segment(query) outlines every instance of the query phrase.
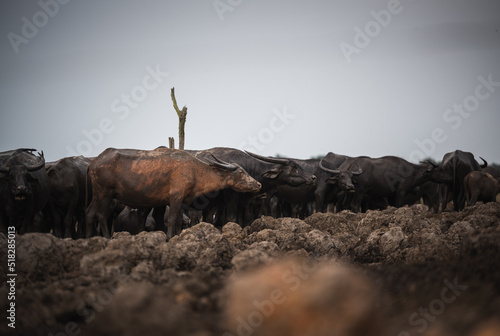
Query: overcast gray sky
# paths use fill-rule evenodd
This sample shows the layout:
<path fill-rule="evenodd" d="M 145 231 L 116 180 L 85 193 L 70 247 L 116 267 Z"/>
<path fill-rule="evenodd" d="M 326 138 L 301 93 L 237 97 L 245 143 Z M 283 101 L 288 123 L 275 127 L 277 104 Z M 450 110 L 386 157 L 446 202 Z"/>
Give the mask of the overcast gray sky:
<path fill-rule="evenodd" d="M 28 146 L 43 150 L 48 161 L 78 154 L 94 157 L 108 147 L 149 149 L 168 144 L 168 136 L 177 136 L 178 119 L 171 102 L 170 89 L 175 86 L 177 100 L 181 107 L 187 104 L 186 148 L 197 149 L 224 146 L 250 150 L 265 155 L 281 155 L 304 158 L 333 151 L 340 154 L 373 156 L 394 155 L 415 161 L 426 155 L 440 160 L 444 153 L 459 149 L 470 151 L 490 161 L 500 162 L 500 0 L 427 0 L 303 1 L 195 0 L 159 1 L 8 0 L 0 3 L 0 110 L 0 151 Z"/>

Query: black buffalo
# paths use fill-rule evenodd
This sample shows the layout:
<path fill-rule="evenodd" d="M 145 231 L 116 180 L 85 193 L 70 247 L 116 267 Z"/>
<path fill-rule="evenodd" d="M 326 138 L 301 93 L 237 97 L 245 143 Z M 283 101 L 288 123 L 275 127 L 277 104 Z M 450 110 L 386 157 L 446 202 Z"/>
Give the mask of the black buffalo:
<path fill-rule="evenodd" d="M 86 171 L 92 159 L 81 156 L 76 157 L 66 157 L 48 165 L 47 172 L 51 187 L 50 200 L 50 204 L 52 212 L 53 230 L 54 234 L 59 237 L 71 237 L 76 238 L 85 236 L 85 207 L 91 198 L 91 191 L 90 182 L 86 178 Z"/>
<path fill-rule="evenodd" d="M 308 160 L 293 159 L 293 162 L 299 165 L 304 173 L 316 177 L 315 183 L 310 183 L 298 185 L 285 184 L 276 184 L 272 189 L 268 191 L 269 207 L 270 205 L 269 214 L 274 217 L 285 216 L 294 216 L 292 208 L 293 208 L 298 216 L 302 218 L 310 214 L 308 205 L 315 200 L 315 190 L 320 186 L 325 184 L 320 184 L 321 171 L 319 168 L 319 159 L 306 159 Z"/>
<path fill-rule="evenodd" d="M 326 212 L 328 203 L 336 200 L 339 193 L 343 191 L 354 191 L 354 185 L 352 181 L 352 177 L 360 174 L 363 170 L 352 171 L 342 170 L 337 167 L 348 157 L 344 156 L 341 160 L 336 154 L 329 153 L 323 159 L 312 159 L 302 160 L 294 159 L 302 168 L 305 172 L 316 176 L 316 183 L 299 186 L 279 185 L 274 194 L 278 199 L 278 203 L 286 210 L 282 210 L 282 215 L 292 215 L 291 211 L 292 207 L 297 208 L 299 217 L 304 217 L 309 215 L 315 210 L 318 212 Z"/>
<path fill-rule="evenodd" d="M 202 160 L 208 159 L 213 155 L 225 161 L 236 163 L 246 170 L 250 176 L 262 184 L 261 193 L 270 193 L 277 187 L 283 185 L 295 186 L 312 185 L 316 182 L 316 178 L 311 172 L 306 172 L 296 160 L 283 158 L 266 157 L 232 148 L 217 147 L 211 149 L 196 151 L 188 151 Z M 235 221 L 243 225 L 245 225 L 255 218 L 256 213 L 269 213 L 269 204 L 264 211 L 258 211 L 255 213 L 249 213 L 250 208 L 249 205 L 255 198 L 256 194 L 246 193 L 238 193 L 227 189 L 218 195 L 210 199 L 218 208 L 218 212 L 222 215 L 220 220 L 221 224 L 231 221 Z"/>
<path fill-rule="evenodd" d="M 45 160 L 42 152 L 37 155 L 32 154 L 36 149 L 19 149 L 0 153 L 0 228 L 5 232 L 8 227 L 15 227 L 17 232 L 22 233 L 33 231 L 33 221 L 35 216 L 39 211 L 43 210 L 49 198 L 50 191 L 50 187 L 47 174 L 44 168 Z"/>
<path fill-rule="evenodd" d="M 324 166 L 324 162 L 329 157 L 325 157 L 320 163 L 320 168 L 324 171 L 332 175 L 326 181 L 327 185 L 332 185 L 332 189 L 327 191 L 324 199 L 328 201 L 336 201 L 336 207 L 337 211 L 344 208 L 343 204 L 349 193 L 354 193 L 356 188 L 354 184 L 358 182 L 353 179 L 353 177 L 358 176 L 364 171 L 359 166 L 357 171 L 343 168 L 342 163 L 349 158 L 345 156 L 333 162 L 334 165 L 338 165 L 338 168 L 332 169 Z"/>
<path fill-rule="evenodd" d="M 415 188 L 428 181 L 432 181 L 441 183 L 450 181 L 450 177 L 441 167 L 430 162 L 422 164 L 413 164 L 401 158 L 393 156 L 386 156 L 379 158 L 360 157 L 346 159 L 339 168 L 348 171 L 353 171 L 357 169 L 361 169 L 363 173 L 355 177 L 356 186 L 351 203 L 351 209 L 354 211 L 361 211 L 364 203 L 369 202 L 377 204 L 387 204 L 398 207 L 407 204 L 408 195 L 414 192 Z"/>

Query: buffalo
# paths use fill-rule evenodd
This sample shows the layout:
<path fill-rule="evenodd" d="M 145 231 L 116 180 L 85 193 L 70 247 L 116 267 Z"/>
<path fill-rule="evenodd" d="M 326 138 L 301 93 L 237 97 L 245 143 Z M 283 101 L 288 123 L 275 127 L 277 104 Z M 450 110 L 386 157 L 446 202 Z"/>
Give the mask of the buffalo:
<path fill-rule="evenodd" d="M 358 176 L 364 171 L 359 166 L 357 171 L 353 171 L 346 169 L 340 167 L 335 169 L 326 168 L 323 164 L 323 159 L 319 165 L 322 170 L 329 173 L 333 175 L 326 180 L 326 184 L 327 183 L 334 186 L 332 193 L 334 194 L 337 201 L 337 209 L 340 209 L 341 204 L 340 203 L 343 199 L 343 195 L 345 198 L 345 193 L 354 193 L 356 188 L 354 184 L 353 177 Z M 342 195 L 339 198 L 339 194 L 344 194 Z"/>
<path fill-rule="evenodd" d="M 393 156 L 387 156 L 379 158 L 359 157 L 346 159 L 338 169 L 352 171 L 356 169 L 361 169 L 363 173 L 353 179 L 357 184 L 351 200 L 351 209 L 354 211 L 361 211 L 363 203 L 369 202 L 377 204 L 387 204 L 399 207 L 407 203 L 408 195 L 414 192 L 415 188 L 428 181 L 432 181 L 437 183 L 450 182 L 450 176 L 439 166 L 430 162 L 422 164 L 413 164 L 401 158 Z"/>
<path fill-rule="evenodd" d="M 245 152 L 233 148 L 217 147 L 215 148 L 198 151 L 189 151 L 194 155 L 202 160 L 209 159 L 213 155 L 228 162 L 234 162 L 240 165 L 245 171 L 262 185 L 260 192 L 268 194 L 273 192 L 276 187 L 285 185 L 292 186 L 315 185 L 316 177 L 310 171 L 305 172 L 303 168 L 295 159 L 266 157 L 249 152 Z M 236 193 L 234 191 L 226 189 L 221 194 L 216 197 L 211 199 L 218 209 L 218 212 L 224 214 L 222 222 L 234 221 L 238 222 L 244 226 L 255 218 L 255 214 L 250 212 L 250 203 L 254 200 L 257 195 Z M 269 204 L 267 204 L 266 209 L 256 212 L 259 213 L 269 213 Z"/>
<path fill-rule="evenodd" d="M 443 168 L 452 178 L 445 186 L 441 192 L 441 203 L 444 210 L 448 201 L 448 193 L 452 194 L 454 209 L 455 211 L 459 211 L 463 209 L 465 205 L 465 194 L 464 179 L 466 175 L 473 171 L 481 171 L 481 169 L 487 167 L 487 163 L 483 158 L 483 165 L 480 165 L 475 159 L 472 153 L 459 150 L 454 150 L 456 151 L 445 154 L 441 164 Z"/>
<path fill-rule="evenodd" d="M 170 204 L 170 211 L 167 228 L 167 237 L 171 238 L 181 228 L 182 212 L 182 206 L 190 204 L 198 196 L 226 188 L 230 188 L 239 192 L 258 192 L 262 185 L 254 179 L 239 165 L 225 162 L 215 157 L 207 163 L 200 160 L 183 150 L 167 149 L 149 151 L 144 150 L 108 148 L 89 164 L 88 173 L 92 183 L 93 193 L 92 200 L 86 211 L 87 223 L 87 237 L 92 235 L 94 228 L 94 220 L 97 219 L 100 228 L 105 237 L 109 237 L 109 232 L 106 224 L 111 201 L 115 199 L 124 204 L 134 208 L 147 207 L 164 207 Z"/>
<path fill-rule="evenodd" d="M 47 174 L 44 168 L 45 162 L 43 152 L 38 153 L 38 157 L 32 153 L 36 149 L 28 149 L 23 148 L 19 149 L 0 153 L 0 226 L 2 231 L 6 232 L 7 226 L 15 228 L 17 232 L 22 233 L 33 231 L 33 221 L 36 215 L 39 211 L 43 210 L 49 198 L 50 192 L 50 187 Z"/>
<path fill-rule="evenodd" d="M 300 208 L 300 216 L 301 218 L 311 214 L 314 209 L 319 212 L 325 212 L 327 207 L 328 202 L 336 200 L 337 194 L 343 191 L 351 191 L 355 189 L 352 180 L 352 176 L 359 175 L 363 170 L 352 171 L 342 170 L 338 169 L 338 161 L 329 159 L 326 163 L 329 167 L 325 167 L 325 158 L 334 153 L 330 153 L 322 159 L 295 160 L 302 168 L 305 172 L 316 175 L 316 183 L 299 186 L 294 186 L 282 185 L 277 187 L 274 194 L 279 200 L 283 207 L 295 205 Z M 310 206 L 314 201 L 315 207 Z M 284 215 L 291 215 L 289 211 Z"/>
<path fill-rule="evenodd" d="M 50 202 L 53 219 L 53 226 L 54 234 L 59 237 L 84 237 L 85 221 L 85 207 L 88 202 L 91 189 L 87 184 L 86 177 L 86 171 L 91 159 L 80 156 L 75 157 L 66 157 L 55 162 L 46 167 L 51 187 Z M 77 230 L 74 228 L 77 222 Z"/>
<path fill-rule="evenodd" d="M 466 199 L 466 203 L 469 207 L 475 205 L 477 201 L 490 202 L 496 201 L 496 197 L 499 192 L 500 194 L 500 178 L 495 178 L 490 174 L 485 172 L 479 171 L 471 171 L 464 179 L 464 187 Z"/>

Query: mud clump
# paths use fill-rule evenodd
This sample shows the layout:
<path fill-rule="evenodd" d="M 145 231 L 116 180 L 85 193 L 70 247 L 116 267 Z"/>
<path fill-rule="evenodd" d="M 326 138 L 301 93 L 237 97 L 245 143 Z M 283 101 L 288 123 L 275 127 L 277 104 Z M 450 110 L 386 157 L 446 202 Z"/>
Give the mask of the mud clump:
<path fill-rule="evenodd" d="M 304 219 L 261 217 L 244 229 L 235 223 L 228 223 L 220 230 L 207 223 L 199 223 L 168 241 L 164 232 L 144 232 L 134 235 L 118 231 L 110 240 L 100 237 L 76 240 L 56 238 L 50 234 L 34 233 L 16 236 L 16 329 L 9 328 L 5 322 L 0 325 L 0 334 L 55 335 L 59 333 L 85 335 L 166 335 L 248 335 L 282 335 L 478 335 L 487 335 L 498 330 L 500 311 L 500 203 L 487 203 L 469 207 L 460 212 L 429 213 L 422 205 L 357 214 L 347 211 L 336 213 L 318 213 Z M 0 258 L 7 261 L 7 238 L 0 233 Z M 0 296 L 6 297 L 10 289 L 4 280 L 0 287 Z M 7 311 L 9 302 L 1 299 L 0 309 Z M 2 263 L 0 270 L 7 275 L 7 263 Z"/>
<path fill-rule="evenodd" d="M 319 263 L 315 260 L 287 259 L 281 262 L 261 268 L 255 271 L 236 274 L 227 285 L 228 297 L 225 319 L 231 334 L 250 334 L 262 336 L 345 335 L 343 336 L 357 335 L 362 336 L 381 335 L 381 323 L 376 304 L 376 293 L 371 282 L 358 272 L 338 263 Z"/>

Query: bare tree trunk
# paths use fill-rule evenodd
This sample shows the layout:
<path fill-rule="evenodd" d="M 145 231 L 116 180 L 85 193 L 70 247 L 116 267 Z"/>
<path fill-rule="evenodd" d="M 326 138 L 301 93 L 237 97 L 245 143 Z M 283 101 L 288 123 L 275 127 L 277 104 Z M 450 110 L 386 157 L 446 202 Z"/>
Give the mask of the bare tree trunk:
<path fill-rule="evenodd" d="M 179 149 L 183 150 L 184 149 L 185 137 L 185 127 L 187 112 L 187 107 L 185 106 L 180 110 L 179 110 L 175 96 L 174 88 L 172 88 L 171 91 L 171 96 L 173 103 L 174 108 L 179 118 Z"/>
<path fill-rule="evenodd" d="M 169 137 L 169 148 L 171 149 L 175 149 L 175 139 L 173 137 Z"/>

